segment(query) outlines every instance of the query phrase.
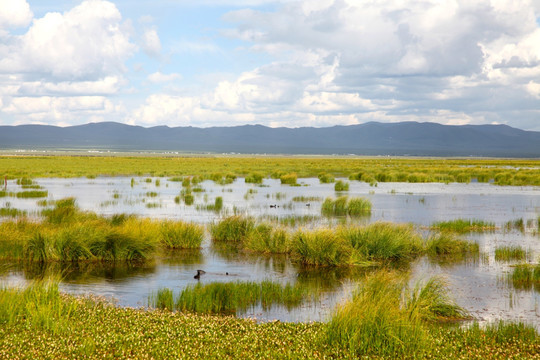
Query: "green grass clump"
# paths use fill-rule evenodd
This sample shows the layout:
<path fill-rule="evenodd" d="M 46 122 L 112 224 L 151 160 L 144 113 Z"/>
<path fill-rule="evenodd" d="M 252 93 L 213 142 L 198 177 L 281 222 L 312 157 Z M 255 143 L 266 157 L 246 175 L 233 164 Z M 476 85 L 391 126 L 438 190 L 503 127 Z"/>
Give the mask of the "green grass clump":
<path fill-rule="evenodd" d="M 289 253 L 291 250 L 290 237 L 288 233 L 285 229 L 273 226 L 273 225 L 263 223 L 256 226 L 253 230 L 248 233 L 243 242 L 243 246 L 245 250 L 261 253 L 271 253 L 275 254 L 280 253 Z"/>
<path fill-rule="evenodd" d="M 163 246 L 167 248 L 180 249 L 189 249 L 200 248 L 202 242 L 204 237 L 204 228 L 198 224 L 180 222 L 164 221 L 161 224 L 161 235 L 160 239 Z"/>
<path fill-rule="evenodd" d="M 18 198 L 40 198 L 47 197 L 48 195 L 48 191 L 45 191 L 34 190 L 30 191 L 27 191 L 17 192 L 15 196 Z"/>
<path fill-rule="evenodd" d="M 451 233 L 444 232 L 429 238 L 426 245 L 427 254 L 432 257 L 437 257 L 441 256 L 446 257 L 462 257 L 468 255 L 475 255 L 479 254 L 479 246 L 477 243 L 468 241 L 460 238 Z"/>
<path fill-rule="evenodd" d="M 350 199 L 346 196 L 341 196 L 334 200 L 331 198 L 326 198 L 322 205 L 321 210 L 322 214 L 326 216 L 359 216 L 370 215 L 372 206 L 370 201 L 366 199 L 362 198 L 352 198 Z"/>
<path fill-rule="evenodd" d="M 145 196 L 146 195 L 148 197 L 157 197 L 158 195 L 158 193 L 157 192 L 149 191 L 151 192 L 146 192 Z"/>
<path fill-rule="evenodd" d="M 244 311 L 256 305 L 261 305 L 263 309 L 268 309 L 275 304 L 285 305 L 289 308 L 297 306 L 307 297 L 307 290 L 301 286 L 288 284 L 284 285 L 269 281 L 263 281 L 259 283 L 249 282 L 216 283 L 189 285 L 183 289 L 174 301 L 174 310 L 204 314 L 235 314 L 239 311 Z M 149 298 L 149 305 L 163 309 L 170 309 L 172 291 L 162 290 Z"/>
<path fill-rule="evenodd" d="M 347 182 L 341 181 L 343 180 L 339 180 L 335 183 L 334 188 L 334 189 L 336 192 L 345 191 L 349 191 L 349 183 Z"/>
<path fill-rule="evenodd" d="M 339 232 L 346 241 L 352 247 L 353 251 L 352 263 L 362 264 L 368 262 L 380 262 L 391 261 L 412 260 L 423 252 L 423 242 L 421 236 L 414 231 L 411 225 L 378 222 L 362 227 L 343 227 Z"/>
<path fill-rule="evenodd" d="M 508 231 L 515 230 L 519 231 L 523 233 L 525 230 L 525 226 L 523 218 L 522 218 L 511 221 L 508 221 L 505 225 L 505 229 Z"/>
<path fill-rule="evenodd" d="M 0 190 L 0 198 L 5 197 L 9 194 L 4 190 Z"/>
<path fill-rule="evenodd" d="M 255 224 L 254 220 L 252 218 L 239 216 L 232 216 L 224 219 L 217 223 L 210 224 L 210 231 L 213 241 L 220 242 L 226 242 L 239 244 L 243 242 L 246 237 L 253 231 Z"/>
<path fill-rule="evenodd" d="M 519 264 L 514 267 L 513 272 L 509 275 L 512 283 L 514 287 L 524 289 L 529 288 L 534 285 L 536 287 L 540 286 L 540 264 L 536 265 L 524 264 Z"/>
<path fill-rule="evenodd" d="M 33 180 L 30 178 L 24 177 L 16 180 L 16 184 L 19 185 L 31 185 L 33 184 Z"/>
<path fill-rule="evenodd" d="M 253 172 L 255 173 L 250 173 L 249 175 L 245 177 L 245 183 L 251 183 L 258 184 L 262 184 L 263 182 L 264 177 L 265 177 L 263 173 L 257 172 Z"/>
<path fill-rule="evenodd" d="M 304 202 L 317 201 L 321 201 L 322 199 L 321 197 L 315 196 L 296 196 L 292 198 L 293 203 L 294 202 Z"/>
<path fill-rule="evenodd" d="M 294 234 L 291 245 L 293 255 L 297 258 L 299 262 L 306 265 L 325 266 L 332 266 L 345 265 L 349 264 L 351 253 L 351 249 L 346 242 L 344 238 L 340 237 L 336 232 L 329 229 L 318 229 L 310 231 L 305 231 L 301 230 Z"/>
<path fill-rule="evenodd" d="M 525 260 L 527 254 L 525 250 L 519 246 L 502 246 L 495 249 L 495 261 L 499 261 Z"/>
<path fill-rule="evenodd" d="M 335 178 L 332 174 L 324 173 L 320 173 L 318 176 L 318 178 L 321 184 L 324 183 L 334 183 L 335 179 Z"/>
<path fill-rule="evenodd" d="M 218 212 L 222 210 L 223 206 L 223 198 L 221 197 L 216 197 L 214 201 L 214 204 L 208 205 L 207 206 L 201 208 L 210 211 L 214 211 Z"/>
<path fill-rule="evenodd" d="M 0 208 L 0 217 L 11 217 L 26 216 L 27 212 L 19 209 L 13 208 L 9 206 L 4 207 Z"/>
<path fill-rule="evenodd" d="M 431 228 L 438 230 L 442 232 L 454 232 L 458 233 L 477 232 L 487 232 L 494 231 L 496 228 L 494 223 L 488 221 L 472 219 L 454 219 L 456 220 L 437 222 L 432 224 Z"/>
<path fill-rule="evenodd" d="M 441 280 L 433 279 L 422 287 L 418 286 L 412 291 L 407 288 L 405 280 L 392 273 L 382 271 L 369 277 L 362 283 L 351 301 L 339 307 L 330 320 L 326 335 L 327 344 L 345 349 L 353 357 L 413 358 L 418 357 L 425 353 L 430 346 L 429 326 L 426 324 L 448 317 L 453 319 L 464 317 L 464 311 L 449 300 Z"/>
<path fill-rule="evenodd" d="M 297 185 L 297 178 L 298 178 L 296 173 L 291 173 L 287 174 L 284 174 L 279 177 L 281 182 L 281 184 L 293 185 Z"/>

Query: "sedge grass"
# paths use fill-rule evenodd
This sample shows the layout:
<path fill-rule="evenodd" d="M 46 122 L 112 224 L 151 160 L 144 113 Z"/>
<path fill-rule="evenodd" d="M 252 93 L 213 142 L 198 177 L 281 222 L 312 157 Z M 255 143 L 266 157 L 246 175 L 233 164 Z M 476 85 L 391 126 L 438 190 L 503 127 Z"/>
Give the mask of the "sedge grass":
<path fill-rule="evenodd" d="M 289 308 L 297 306 L 308 296 L 308 291 L 302 286 L 288 284 L 284 285 L 266 280 L 261 282 L 244 282 L 216 283 L 189 285 L 183 289 L 173 301 L 172 290 L 164 289 L 149 297 L 149 305 L 161 309 L 174 310 L 204 314 L 235 314 L 240 311 L 244 311 L 257 305 L 261 306 L 265 310 L 270 308 L 274 305 L 283 305 Z"/>
<path fill-rule="evenodd" d="M 392 261 L 412 260 L 423 252 L 423 242 L 421 238 L 410 225 L 378 222 L 362 227 L 344 227 L 340 229 L 340 234 L 354 250 L 352 263 Z"/>
<path fill-rule="evenodd" d="M 514 267 L 512 273 L 508 275 L 510 280 L 514 287 L 519 288 L 525 289 L 529 288 L 534 285 L 536 287 L 540 286 L 540 264 L 536 265 L 526 264 L 519 264 Z"/>
<path fill-rule="evenodd" d="M 424 287 L 418 286 L 412 291 L 407 288 L 405 280 L 394 273 L 382 271 L 370 276 L 363 281 L 350 302 L 338 307 L 329 322 L 326 337 L 328 343 L 348 350 L 349 355 L 356 357 L 377 357 L 390 358 L 417 357 L 423 354 L 430 345 L 429 329 L 425 322 L 431 322 L 445 317 L 462 318 L 463 310 L 450 301 L 442 284 L 436 279 L 431 279 Z"/>
<path fill-rule="evenodd" d="M 326 216 L 363 216 L 371 214 L 371 203 L 368 199 L 360 198 L 350 198 L 350 199 L 346 196 L 341 196 L 336 199 L 326 198 L 322 205 L 321 210 L 322 214 Z"/>
<path fill-rule="evenodd" d="M 527 253 L 522 247 L 515 245 L 517 246 L 500 246 L 495 249 L 495 261 L 504 261 L 523 260 L 527 257 Z"/>
<path fill-rule="evenodd" d="M 290 236 L 287 231 L 283 228 L 276 227 L 269 224 L 262 223 L 256 226 L 248 233 L 243 242 L 243 248 L 246 250 L 261 253 L 269 253 L 273 254 L 284 253 L 290 253 L 291 249 Z"/>
<path fill-rule="evenodd" d="M 456 219 L 454 220 L 438 222 L 432 224 L 431 228 L 443 232 L 467 233 L 468 232 L 491 232 L 496 229 L 495 224 L 492 222 L 482 220 L 472 219 Z"/>
<path fill-rule="evenodd" d="M 26 191 L 18 192 L 14 195 L 18 198 L 43 198 L 48 196 L 48 191 L 32 190 L 30 191 Z"/>
<path fill-rule="evenodd" d="M 329 229 L 318 229 L 311 231 L 306 231 L 300 230 L 294 234 L 291 245 L 293 253 L 300 263 L 305 265 L 326 266 L 348 265 L 350 260 L 351 250 L 344 238 L 340 237 L 337 233 Z"/>
<path fill-rule="evenodd" d="M 210 226 L 210 231 L 213 241 L 217 242 L 240 243 L 246 238 L 253 229 L 255 225 L 255 221 L 251 218 L 239 216 L 232 216 L 224 219 L 217 223 L 212 223 Z"/>
<path fill-rule="evenodd" d="M 44 263 L 48 262 L 121 261 L 140 262 L 154 257 L 159 249 L 188 249 L 199 248 L 204 235 L 204 230 L 202 226 L 179 221 L 140 219 L 132 215 L 117 214 L 109 218 L 98 216 L 94 213 L 82 212 L 77 208 L 73 199 L 64 199 L 56 202 L 55 208 L 43 210 L 44 219 L 40 221 L 29 221 L 23 218 L 0 223 L 0 258 Z"/>
<path fill-rule="evenodd" d="M 174 249 L 191 249 L 200 248 L 202 242 L 204 237 L 204 228 L 199 225 L 191 223 L 176 222 L 170 221 L 163 221 L 161 224 L 161 242 L 164 247 Z"/>
<path fill-rule="evenodd" d="M 426 250 L 428 255 L 433 258 L 442 256 L 445 257 L 462 257 L 468 255 L 479 255 L 479 244 L 460 238 L 454 234 L 447 232 L 442 232 L 429 238 L 426 245 Z"/>
<path fill-rule="evenodd" d="M 343 180 L 339 180 L 335 183 L 334 188 L 334 190 L 337 192 L 345 191 L 349 191 L 349 183 L 347 182 L 341 181 Z"/>
<path fill-rule="evenodd" d="M 318 178 L 321 184 L 332 183 L 336 182 L 335 181 L 335 177 L 331 174 L 325 173 L 320 173 L 318 176 Z"/>

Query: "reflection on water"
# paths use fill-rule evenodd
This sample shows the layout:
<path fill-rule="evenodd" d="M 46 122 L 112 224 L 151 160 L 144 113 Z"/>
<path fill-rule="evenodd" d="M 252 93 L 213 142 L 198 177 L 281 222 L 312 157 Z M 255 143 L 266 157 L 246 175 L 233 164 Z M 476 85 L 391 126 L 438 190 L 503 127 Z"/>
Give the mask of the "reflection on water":
<path fill-rule="evenodd" d="M 265 179 L 264 186 L 245 184 L 242 178 L 224 187 L 207 180 L 200 184 L 204 191 L 194 193 L 195 205 L 177 204 L 174 199 L 182 191 L 181 183 L 161 179 L 159 187 L 153 178 L 150 183 L 136 177 L 131 187 L 131 177 L 89 179 L 39 179 L 35 181 L 49 192 L 48 201 L 73 196 L 80 208 L 107 216 L 118 213 L 135 214 L 148 217 L 177 219 L 207 224 L 227 214 L 245 214 L 262 219 L 271 219 L 291 226 L 308 228 L 343 222 L 360 224 L 378 221 L 409 222 L 424 227 L 436 222 L 462 218 L 477 219 L 494 222 L 498 228 L 494 233 L 465 235 L 479 244 L 481 255 L 470 258 L 422 258 L 413 263 L 394 266 L 411 273 L 412 282 L 439 275 L 446 279 L 453 297 L 480 321 L 504 320 L 523 320 L 540 327 L 540 293 L 533 288 L 516 289 L 506 280 L 515 262 L 498 262 L 494 260 L 494 250 L 500 246 L 518 245 L 528 251 L 530 262 L 537 262 L 540 254 L 540 240 L 537 226 L 540 213 L 540 190 L 533 187 L 500 187 L 487 184 L 434 184 L 380 183 L 376 186 L 351 180 L 348 195 L 368 198 L 373 204 L 371 217 L 340 219 L 321 217 L 321 204 L 327 196 L 337 197 L 332 184 L 320 184 L 318 179 L 301 179 L 298 187 L 281 185 L 279 180 Z M 198 268 L 206 271 L 199 281 L 204 283 L 215 282 L 271 280 L 282 283 L 299 283 L 321 293 L 319 299 L 289 310 L 283 307 L 274 307 L 267 311 L 255 306 L 241 315 L 262 319 L 277 319 L 287 321 L 303 321 L 326 320 L 335 305 L 350 296 L 357 281 L 371 269 L 349 267 L 343 268 L 302 268 L 286 255 L 273 256 L 244 253 L 230 246 L 212 246 L 206 238 L 202 249 L 193 251 L 169 251 L 153 262 L 135 265 L 124 263 L 37 264 L 0 264 L 0 282 L 6 284 L 21 284 L 27 281 L 53 275 L 62 277 L 62 290 L 77 294 L 91 293 L 115 298 L 122 306 L 146 306 L 149 295 L 166 286 L 177 293 L 186 286 L 198 282 L 193 278 Z M 36 213 L 39 209 L 34 199 L 2 198 L 0 204 Z M 199 210 L 214 202 L 216 197 L 223 197 L 224 209 L 222 213 Z M 505 224 L 520 218 L 527 226 L 523 232 L 505 230 Z M 16 183 L 10 180 L 7 191 L 17 191 Z"/>

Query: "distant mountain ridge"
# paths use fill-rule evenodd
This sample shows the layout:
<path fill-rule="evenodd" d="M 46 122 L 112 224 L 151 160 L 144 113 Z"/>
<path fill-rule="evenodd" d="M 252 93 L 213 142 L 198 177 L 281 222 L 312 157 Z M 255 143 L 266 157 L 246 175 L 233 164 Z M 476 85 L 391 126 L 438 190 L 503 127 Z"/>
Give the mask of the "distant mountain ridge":
<path fill-rule="evenodd" d="M 306 127 L 298 128 L 271 128 L 260 125 L 247 125 L 231 127 L 213 127 L 207 128 L 159 126 L 147 128 L 111 122 L 104 122 L 66 127 L 39 125 L 0 126 L 0 149 L 76 149 L 80 150 L 151 151 L 212 152 L 222 153 L 315 154 L 396 155 L 425 156 L 481 156 L 504 157 L 540 157 L 540 132 L 526 131 L 503 125 L 475 125 L 451 126 L 434 123 L 403 122 L 397 123 L 386 123 L 370 122 L 365 124 L 319 128 Z"/>

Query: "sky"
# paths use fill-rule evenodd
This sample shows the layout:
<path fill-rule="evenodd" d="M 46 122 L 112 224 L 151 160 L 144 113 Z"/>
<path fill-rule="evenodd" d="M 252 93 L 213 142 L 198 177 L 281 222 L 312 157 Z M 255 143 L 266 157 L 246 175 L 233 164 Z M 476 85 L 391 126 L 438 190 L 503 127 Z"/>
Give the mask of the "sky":
<path fill-rule="evenodd" d="M 146 127 L 163 125 L 204 127 L 258 124 L 274 127 L 321 127 L 378 122 L 420 121 L 452 125 L 503 124 L 526 130 L 540 131 L 540 0 L 152 0 L 0 0 L 0 125 L 39 124 L 66 126 L 105 121 L 113 121 Z"/>

